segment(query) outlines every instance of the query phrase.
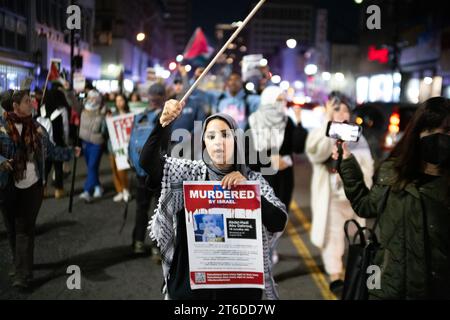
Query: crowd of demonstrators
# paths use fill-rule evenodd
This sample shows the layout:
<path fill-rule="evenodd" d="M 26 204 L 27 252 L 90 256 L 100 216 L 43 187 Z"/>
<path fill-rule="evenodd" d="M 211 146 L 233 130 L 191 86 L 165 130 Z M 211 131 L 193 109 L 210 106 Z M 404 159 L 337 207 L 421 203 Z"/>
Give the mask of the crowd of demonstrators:
<path fill-rule="evenodd" d="M 326 104 L 326 113 L 325 120 L 322 126 L 311 131 L 307 137 L 305 151 L 312 165 L 313 171 L 311 183 L 311 199 L 312 219 L 311 240 L 314 245 L 321 249 L 322 258 L 326 272 L 329 276 L 331 282 L 330 287 L 334 292 L 342 288 L 343 257 L 345 249 L 345 240 L 344 227 L 345 221 L 357 217 L 345 195 L 342 180 L 333 168 L 332 156 L 334 141 L 326 136 L 328 121 L 347 122 L 351 120 L 352 103 L 350 99 L 339 93 L 332 93 Z M 370 186 L 373 173 L 373 160 L 367 143 L 362 136 L 358 143 L 352 143 L 351 147 L 356 159 L 361 166 L 366 183 Z"/>
<path fill-rule="evenodd" d="M 284 231 L 287 219 L 287 215 L 284 204 L 276 197 L 272 189 L 261 174 L 250 170 L 247 165 L 238 163 L 239 154 L 244 154 L 245 150 L 236 137 L 235 131 L 238 127 L 234 119 L 226 114 L 216 114 L 209 117 L 203 123 L 202 137 L 203 161 L 195 161 L 161 156 L 164 152 L 164 144 L 168 142 L 170 131 L 170 125 L 182 112 L 182 105 L 177 100 L 169 100 L 164 106 L 164 110 L 159 118 L 153 131 L 143 148 L 140 159 L 141 166 L 145 169 L 148 174 L 147 186 L 153 190 L 161 190 L 159 204 L 151 223 L 151 232 L 153 239 L 157 241 L 160 246 L 165 284 L 166 299 L 261 299 L 263 291 L 259 289 L 213 289 L 191 290 L 190 286 L 187 241 L 185 226 L 182 181 L 221 181 L 224 188 L 228 188 L 247 180 L 261 182 L 263 234 L 267 235 L 263 239 L 272 239 L 276 237 L 272 234 Z M 270 299 L 275 299 L 277 295 L 273 281 L 271 264 L 269 256 L 270 242 L 264 240 L 265 294 Z"/>
<path fill-rule="evenodd" d="M 73 155 L 72 149 L 54 145 L 50 140 L 46 130 L 32 117 L 33 108 L 28 90 L 15 90 L 1 102 L 5 111 L 0 120 L 0 206 L 7 231 L 8 237 L 13 259 L 13 266 L 9 275 L 14 278 L 13 286 L 22 289 L 28 289 L 33 278 L 34 244 L 36 220 L 43 200 L 43 190 L 46 183 L 46 161 L 68 161 Z"/>
<path fill-rule="evenodd" d="M 166 98 L 166 88 L 160 84 L 154 84 L 149 89 L 149 101 L 145 110 L 141 113 L 135 115 L 129 145 L 129 149 L 128 153 L 130 162 L 136 174 L 137 185 L 136 188 L 136 207 L 135 224 L 132 236 L 133 249 L 135 253 L 140 254 L 146 252 L 145 245 L 146 232 L 149 219 L 149 210 L 153 213 L 159 196 L 158 190 L 154 191 L 150 190 L 146 187 L 146 183 L 147 173 L 141 166 L 139 162 L 140 155 L 145 143 L 156 124 L 163 105 Z M 159 253 L 155 245 L 152 245 L 152 254 L 155 259 L 158 259 Z"/>
<path fill-rule="evenodd" d="M 343 158 L 339 170 L 345 192 L 356 213 L 363 218 L 374 218 L 379 216 L 380 249 L 375 256 L 374 263 L 382 268 L 380 288 L 369 288 L 370 299 L 450 299 L 450 293 L 450 181 L 449 177 L 450 161 L 450 100 L 442 97 L 434 97 L 424 102 L 417 111 L 405 131 L 403 136 L 390 155 L 381 165 L 376 174 L 372 188 L 365 182 L 364 176 L 355 154 L 347 144 L 343 143 Z M 336 147 L 332 157 L 338 158 Z M 380 212 L 380 203 L 385 203 Z"/>
<path fill-rule="evenodd" d="M 289 116 L 286 93 L 263 78 L 255 94 L 248 93 L 239 74 L 233 73 L 226 78 L 224 91 L 195 89 L 182 105 L 179 101 L 202 72 L 199 67 L 190 80 L 184 67 L 180 67 L 178 75 L 169 88 L 155 80 L 142 95 L 147 107 L 139 113 L 134 107 L 143 104 L 137 91 L 127 96 L 120 93 L 108 93 L 103 96 L 91 86 L 87 87 L 85 100 L 81 103 L 72 90 L 56 85 L 42 97 L 36 92 L 34 110 L 28 92 L 9 90 L 3 95 L 1 105 L 5 112 L 0 120 L 0 206 L 5 222 L 14 259 L 11 273 L 16 287 L 26 288 L 32 276 L 34 229 L 51 166 L 55 169 L 55 199 L 64 196 L 63 162 L 71 159 L 73 152 L 67 146 L 74 145 L 79 138 L 87 168 L 87 177 L 80 198 L 88 202 L 103 195 L 99 169 L 104 150 L 108 150 L 115 191 L 114 202 L 137 200 L 131 243 L 133 253 L 147 253 L 146 240 L 150 229 L 152 258 L 162 263 L 165 284 L 164 291 L 166 299 L 245 299 L 278 298 L 272 275 L 272 267 L 278 260 L 276 249 L 277 240 L 285 228 L 294 190 L 294 154 L 305 153 L 312 165 L 311 196 L 312 225 L 311 242 L 320 249 L 325 270 L 329 277 L 331 291 L 338 292 L 343 286 L 344 255 L 346 247 L 344 231 L 345 220 L 355 219 L 364 227 L 366 219 L 381 214 L 379 222 L 381 248 L 374 261 L 383 269 L 381 282 L 390 284 L 370 293 L 372 298 L 447 298 L 450 284 L 449 197 L 449 99 L 433 97 L 422 105 L 391 155 L 380 167 L 373 180 L 374 162 L 367 142 L 363 135 L 357 143 L 343 143 L 343 161 L 336 166 L 337 153 L 334 140 L 326 136 L 328 121 L 351 122 L 353 106 L 350 97 L 332 91 L 326 104 L 324 121 L 321 126 L 308 132 L 303 125 L 301 108 L 295 107 Z M 259 181 L 261 188 L 265 290 L 236 288 L 191 290 L 182 186 L 182 181 L 208 181 L 221 181 L 223 187 L 230 188 L 244 181 Z M 131 170 L 118 170 L 106 124 L 106 118 L 132 113 L 134 117 L 128 149 Z M 33 114 L 47 119 L 48 128 L 33 118 Z M 382 213 L 377 209 L 385 196 L 387 201 Z M 136 184 L 132 190 L 130 171 L 135 173 Z"/>
<path fill-rule="evenodd" d="M 113 198 L 113 202 L 118 202 L 123 201 L 127 202 L 130 200 L 131 196 L 129 184 L 128 170 L 118 170 L 111 142 L 109 138 L 107 143 L 110 163 L 111 165 L 113 181 L 116 192 L 116 194 Z M 107 117 L 129 114 L 131 112 L 128 104 L 128 100 L 124 94 L 119 94 L 115 96 L 115 111 L 109 112 L 107 113 Z"/>
<path fill-rule="evenodd" d="M 281 88 L 277 86 L 269 86 L 262 91 L 260 105 L 254 113 L 250 115 L 248 128 L 251 132 L 249 149 L 251 150 L 247 156 L 249 159 L 250 167 L 256 171 L 261 172 L 270 185 L 274 189 L 275 195 L 283 202 L 288 212 L 294 189 L 294 169 L 293 154 L 299 154 L 304 152 L 305 141 L 307 136 L 307 131 L 303 127 L 301 123 L 301 108 L 295 108 L 295 123 L 291 118 L 287 116 L 286 106 L 287 106 L 286 96 Z M 275 249 L 272 255 L 273 263 L 278 262 L 278 255 Z M 252 153 L 256 156 L 253 164 L 251 160 Z M 261 158 L 267 157 L 265 161 Z"/>
<path fill-rule="evenodd" d="M 105 118 L 106 114 L 106 110 L 103 105 L 101 96 L 99 92 L 95 90 L 90 90 L 87 94 L 86 101 L 81 115 L 79 133 L 79 137 L 81 141 L 82 148 L 87 167 L 87 177 L 84 186 L 84 190 L 79 197 L 89 203 L 94 198 L 101 198 L 103 194 L 103 189 L 100 182 L 99 174 L 99 170 L 101 158 L 104 148 L 105 139 L 107 135 L 107 130 Z"/>

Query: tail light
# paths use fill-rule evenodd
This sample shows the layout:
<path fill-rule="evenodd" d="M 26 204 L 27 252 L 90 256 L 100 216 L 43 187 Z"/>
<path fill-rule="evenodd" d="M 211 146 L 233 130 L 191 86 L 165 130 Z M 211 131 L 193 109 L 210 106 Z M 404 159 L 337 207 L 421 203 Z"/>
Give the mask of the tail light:
<path fill-rule="evenodd" d="M 389 123 L 388 130 L 385 137 L 384 142 L 384 149 L 386 150 L 390 150 L 394 147 L 398 140 L 399 136 L 400 126 L 399 128 L 400 122 L 400 115 L 398 111 L 394 111 L 391 115 L 389 119 Z"/>
<path fill-rule="evenodd" d="M 390 117 L 390 121 L 389 128 L 388 128 L 390 133 L 394 133 L 395 134 L 399 132 L 400 116 L 398 112 L 394 112 Z"/>

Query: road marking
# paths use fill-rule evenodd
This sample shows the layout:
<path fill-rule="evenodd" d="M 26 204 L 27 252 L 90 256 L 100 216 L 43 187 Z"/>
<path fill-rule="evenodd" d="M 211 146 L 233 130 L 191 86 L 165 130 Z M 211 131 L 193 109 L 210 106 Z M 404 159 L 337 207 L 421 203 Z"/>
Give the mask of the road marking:
<path fill-rule="evenodd" d="M 295 200 L 292 200 L 290 206 L 291 212 L 294 213 L 294 214 L 301 224 L 304 230 L 309 233 L 311 229 L 311 224 L 306 216 L 300 208 Z"/>
<path fill-rule="evenodd" d="M 297 250 L 300 256 L 304 261 L 315 283 L 319 289 L 324 299 L 329 300 L 337 300 L 336 296 L 329 290 L 329 285 L 323 274 L 313 258 L 311 253 L 302 239 L 296 230 L 294 226 L 291 221 L 288 221 L 287 228 L 287 232 L 294 246 Z M 308 220 L 296 203 L 295 201 L 292 201 L 291 206 L 291 212 L 293 212 L 296 218 L 301 222 L 302 228 L 308 231 L 310 230 L 310 224 Z"/>

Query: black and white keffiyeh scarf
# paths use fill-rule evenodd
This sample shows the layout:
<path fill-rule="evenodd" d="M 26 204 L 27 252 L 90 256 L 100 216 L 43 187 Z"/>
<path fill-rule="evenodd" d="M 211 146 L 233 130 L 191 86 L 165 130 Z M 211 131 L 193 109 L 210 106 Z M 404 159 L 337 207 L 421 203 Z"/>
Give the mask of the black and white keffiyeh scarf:
<path fill-rule="evenodd" d="M 161 195 L 154 215 L 149 223 L 150 236 L 152 240 L 156 241 L 161 253 L 162 266 L 165 283 L 164 293 L 166 293 L 168 280 L 169 272 L 174 256 L 177 225 L 177 212 L 184 210 L 183 181 L 206 181 L 208 169 L 205 162 L 173 158 L 166 156 L 163 173 Z M 263 224 L 262 232 L 264 259 L 265 287 L 265 294 L 267 299 L 272 300 L 279 299 L 272 273 L 272 267 L 270 253 L 271 246 L 282 233 L 270 233 Z M 287 215 L 285 205 L 276 197 L 272 188 L 259 172 L 248 171 L 247 179 L 250 181 L 260 181 L 261 196 L 275 206 L 279 208 Z"/>

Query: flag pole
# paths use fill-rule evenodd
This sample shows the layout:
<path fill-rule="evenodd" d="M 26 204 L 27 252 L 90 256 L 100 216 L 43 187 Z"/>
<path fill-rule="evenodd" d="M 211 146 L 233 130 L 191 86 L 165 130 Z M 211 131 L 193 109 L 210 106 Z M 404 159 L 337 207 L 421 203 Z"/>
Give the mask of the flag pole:
<path fill-rule="evenodd" d="M 260 0 L 258 3 L 249 14 L 239 27 L 235 31 L 228 40 L 222 47 L 198 78 L 190 88 L 184 95 L 180 101 L 181 103 L 186 101 L 186 100 L 192 93 L 204 77 L 209 71 L 223 53 L 229 45 L 237 36 L 241 31 L 248 23 L 256 13 L 266 0 Z"/>
<path fill-rule="evenodd" d="M 51 64 L 49 69 L 47 75 L 45 83 L 43 90 L 43 93 L 41 101 L 41 105 L 42 105 L 44 100 L 47 89 L 48 81 L 50 75 L 51 69 L 51 65 L 53 64 Z"/>

